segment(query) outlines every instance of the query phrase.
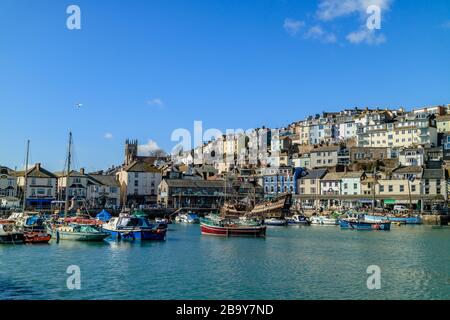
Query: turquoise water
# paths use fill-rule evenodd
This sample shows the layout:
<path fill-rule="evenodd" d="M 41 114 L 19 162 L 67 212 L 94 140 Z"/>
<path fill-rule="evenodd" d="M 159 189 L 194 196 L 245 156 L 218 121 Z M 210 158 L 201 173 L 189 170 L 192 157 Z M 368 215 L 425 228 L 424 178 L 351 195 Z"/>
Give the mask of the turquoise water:
<path fill-rule="evenodd" d="M 270 228 L 266 239 L 240 238 L 225 239 L 200 235 L 199 226 L 172 225 L 166 242 L 129 243 L 125 242 L 85 243 L 65 241 L 42 246 L 0 246 L 0 299 L 296 299 L 450 299 L 450 228 L 434 229 L 428 226 L 409 226 L 395 227 L 389 232 L 342 231 L 337 227 L 324 227 L 318 226 L 304 227 Z M 67 276 L 66 270 L 69 265 L 79 265 L 81 272 L 81 290 L 68 290 L 66 284 Z M 381 290 L 367 290 L 367 270 L 369 265 L 378 265 L 381 269 Z"/>

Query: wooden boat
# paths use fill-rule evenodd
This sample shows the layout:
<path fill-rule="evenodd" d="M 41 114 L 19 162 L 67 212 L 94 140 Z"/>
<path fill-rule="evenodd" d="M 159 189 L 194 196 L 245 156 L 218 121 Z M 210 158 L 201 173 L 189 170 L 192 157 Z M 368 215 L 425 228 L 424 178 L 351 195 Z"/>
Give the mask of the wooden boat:
<path fill-rule="evenodd" d="M 267 227 L 258 223 L 242 222 L 242 220 L 236 219 L 201 219 L 201 231 L 203 235 L 208 235 L 228 237 L 244 236 L 249 237 L 265 237 Z"/>
<path fill-rule="evenodd" d="M 55 226 L 49 230 L 54 237 L 58 240 L 86 241 L 90 241 L 95 242 L 102 241 L 111 235 L 109 233 L 101 230 L 97 227 L 93 225 L 85 225 L 74 224 L 68 225 Z"/>
<path fill-rule="evenodd" d="M 367 221 L 363 219 L 359 219 L 355 218 L 357 219 L 341 219 L 340 222 L 341 229 L 362 230 L 380 230 L 389 231 L 391 228 L 391 222 L 387 220 L 382 221 L 378 222 L 374 221 Z"/>
<path fill-rule="evenodd" d="M 102 229 L 106 232 L 110 233 L 111 237 L 121 240 L 154 240 L 161 241 L 166 239 L 167 228 L 166 225 L 160 224 L 151 224 L 148 219 L 142 217 L 138 217 L 126 215 L 121 215 L 121 216 L 113 218 L 107 223 L 102 225 Z"/>
<path fill-rule="evenodd" d="M 24 235 L 24 239 L 25 243 L 36 244 L 42 244 L 49 243 L 52 237 L 49 233 L 45 231 L 41 232 L 36 231 L 32 231 L 30 232 L 25 232 Z"/>
<path fill-rule="evenodd" d="M 76 216 L 72 217 L 68 217 L 63 219 L 63 223 L 68 224 L 73 224 L 88 225 L 101 226 L 104 222 L 100 220 L 93 218 L 87 214 L 77 214 Z"/>
<path fill-rule="evenodd" d="M 3 220 L 4 221 L 0 221 L 0 244 L 22 244 L 25 242 L 24 233 L 17 230 L 15 224 L 9 221 Z"/>
<path fill-rule="evenodd" d="M 331 218 L 326 216 L 312 216 L 310 219 L 311 225 L 320 225 L 325 226 L 323 225 L 330 226 L 334 226 L 339 225 L 339 220 L 335 218 Z"/>
<path fill-rule="evenodd" d="M 284 218 L 285 216 L 290 214 L 290 209 L 292 205 L 292 195 L 288 193 L 277 196 L 271 200 L 267 200 L 257 204 L 254 207 L 248 214 L 250 216 L 255 216 L 260 217 L 265 219 L 272 218 Z"/>

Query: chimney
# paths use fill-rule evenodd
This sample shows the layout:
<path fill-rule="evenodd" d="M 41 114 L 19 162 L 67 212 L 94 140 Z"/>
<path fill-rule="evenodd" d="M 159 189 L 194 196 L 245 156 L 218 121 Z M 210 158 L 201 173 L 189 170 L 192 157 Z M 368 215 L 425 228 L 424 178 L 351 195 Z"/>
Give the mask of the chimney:
<path fill-rule="evenodd" d="M 40 170 L 41 168 L 41 163 L 36 163 L 36 165 L 35 165 L 37 170 Z"/>
<path fill-rule="evenodd" d="M 85 170 L 86 169 L 82 168 L 81 167 L 80 172 L 83 176 L 85 174 Z"/>

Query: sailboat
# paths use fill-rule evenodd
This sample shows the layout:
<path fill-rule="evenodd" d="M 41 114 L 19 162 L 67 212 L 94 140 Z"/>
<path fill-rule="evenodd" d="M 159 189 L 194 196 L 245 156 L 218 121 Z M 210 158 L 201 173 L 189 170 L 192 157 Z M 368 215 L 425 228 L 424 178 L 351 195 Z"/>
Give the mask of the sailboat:
<path fill-rule="evenodd" d="M 23 206 L 22 207 L 22 212 L 16 212 L 11 215 L 7 220 L 13 221 L 15 225 L 15 232 L 22 233 L 22 236 L 25 243 L 37 244 L 42 243 L 48 243 L 51 239 L 51 235 L 47 232 L 44 219 L 43 219 L 38 212 L 30 212 L 26 211 L 26 200 L 28 181 L 28 170 L 29 156 L 30 142 L 28 139 L 27 144 L 26 160 L 24 178 L 24 189 L 22 197 Z"/>
<path fill-rule="evenodd" d="M 109 232 L 105 232 L 95 225 L 89 224 L 85 224 L 79 223 L 83 221 L 69 221 L 65 220 L 60 224 L 56 224 L 50 225 L 49 231 L 55 236 L 57 240 L 91 241 L 102 241 L 111 235 Z M 65 199 L 65 205 L 64 216 L 67 220 L 69 209 L 69 193 L 71 162 L 72 134 L 70 131 L 69 138 L 67 166 L 66 186 Z"/>

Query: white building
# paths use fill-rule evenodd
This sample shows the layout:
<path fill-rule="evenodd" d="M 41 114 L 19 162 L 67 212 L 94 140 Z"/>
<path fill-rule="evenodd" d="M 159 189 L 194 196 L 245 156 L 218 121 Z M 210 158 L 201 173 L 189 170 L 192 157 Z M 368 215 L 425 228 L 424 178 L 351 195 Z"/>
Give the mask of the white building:
<path fill-rule="evenodd" d="M 47 208 L 51 207 L 51 202 L 56 199 L 56 195 L 57 177 L 49 171 L 42 168 L 41 164 L 37 163 L 34 167 L 30 168 L 27 172 L 27 180 L 26 195 L 25 195 L 27 207 L 38 208 Z M 20 191 L 20 195 L 23 196 L 25 185 L 25 171 L 17 172 L 17 184 Z"/>
<path fill-rule="evenodd" d="M 147 205 L 156 203 L 158 187 L 162 179 L 162 174 L 160 170 L 154 166 L 143 161 L 136 161 L 124 167 L 116 174 L 120 185 L 121 193 L 121 204 L 129 206 Z"/>
<path fill-rule="evenodd" d="M 17 185 L 17 179 L 14 171 L 6 167 L 0 167 L 0 197 L 16 197 Z"/>

